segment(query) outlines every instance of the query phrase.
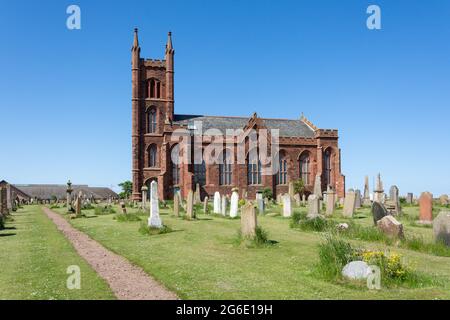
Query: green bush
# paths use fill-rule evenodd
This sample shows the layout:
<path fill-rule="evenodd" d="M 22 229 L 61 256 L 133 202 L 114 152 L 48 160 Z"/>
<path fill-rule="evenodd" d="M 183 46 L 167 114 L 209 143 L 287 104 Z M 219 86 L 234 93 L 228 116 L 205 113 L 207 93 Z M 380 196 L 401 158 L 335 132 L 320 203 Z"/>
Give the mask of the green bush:
<path fill-rule="evenodd" d="M 264 188 L 262 194 L 263 192 L 263 199 L 267 198 L 268 200 L 272 200 L 273 198 L 273 194 L 272 189 L 268 188 Z"/>
<path fill-rule="evenodd" d="M 112 214 L 116 213 L 115 209 L 111 206 L 107 205 L 108 206 L 99 206 L 95 207 L 94 212 L 97 215 L 105 215 Z"/>
<path fill-rule="evenodd" d="M 345 241 L 333 234 L 330 233 L 325 236 L 325 238 L 323 242 L 319 244 L 319 263 L 317 267 L 319 274 L 325 278 L 330 280 L 340 278 L 343 267 L 350 262 L 354 260 L 357 250 L 353 248 L 351 244 Z"/>
<path fill-rule="evenodd" d="M 139 232 L 144 235 L 156 235 L 169 233 L 173 231 L 171 228 L 165 225 L 161 228 L 152 227 L 148 226 L 146 222 L 144 221 L 142 221 L 139 230 Z"/>
<path fill-rule="evenodd" d="M 114 220 L 118 221 L 119 222 L 128 222 L 141 221 L 141 219 L 138 215 L 131 213 L 127 214 L 118 214 L 114 216 Z"/>
<path fill-rule="evenodd" d="M 306 213 L 297 211 L 294 211 L 291 217 L 290 227 L 293 228 L 298 227 L 301 221 L 306 219 Z"/>
<path fill-rule="evenodd" d="M 274 242 L 269 240 L 268 237 L 268 232 L 262 228 L 263 227 L 258 226 L 255 231 L 255 236 L 253 237 L 243 237 L 241 230 L 238 230 L 236 239 L 236 243 L 239 245 L 243 245 L 249 248 L 255 248 L 274 244 Z"/>
<path fill-rule="evenodd" d="M 82 210 L 88 210 L 95 209 L 95 208 L 91 203 L 87 203 L 82 206 Z"/>

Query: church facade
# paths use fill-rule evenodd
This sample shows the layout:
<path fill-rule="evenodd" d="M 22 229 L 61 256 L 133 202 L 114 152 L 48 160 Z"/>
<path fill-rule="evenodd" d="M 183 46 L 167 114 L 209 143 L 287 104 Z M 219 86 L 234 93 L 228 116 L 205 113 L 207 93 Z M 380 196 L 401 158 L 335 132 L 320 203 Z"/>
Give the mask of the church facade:
<path fill-rule="evenodd" d="M 132 199 L 140 202 L 147 192 L 144 187 L 148 188 L 154 179 L 158 182 L 159 199 L 173 199 L 174 193 L 179 192 L 185 198 L 190 190 L 195 190 L 199 185 L 202 198 L 208 195 L 210 199 L 217 190 L 222 194 L 230 194 L 233 188 L 244 190 L 249 198 L 253 198 L 256 192 L 270 187 L 274 196 L 288 192 L 288 182 L 302 179 L 307 193 L 312 193 L 316 175 L 320 175 L 323 192 L 330 187 L 336 191 L 338 197 L 345 197 L 345 178 L 341 172 L 341 153 L 338 143 L 338 130 L 320 129 L 303 116 L 299 119 L 269 119 L 260 117 L 255 113 L 247 117 L 233 117 L 174 114 L 174 50 L 170 33 L 169 33 L 163 60 L 147 59 L 141 58 L 137 29 L 135 29 L 132 50 L 132 172 L 133 188 Z M 246 135 L 251 129 L 261 139 L 268 139 L 268 145 L 273 144 L 273 139 L 269 138 L 271 132 L 277 131 L 276 170 L 270 174 L 265 174 L 264 165 L 260 162 L 261 155 L 256 150 L 256 156 L 250 157 L 250 143 Z M 213 162 L 195 158 L 200 154 L 208 152 L 221 161 Z M 242 161 L 237 153 L 241 144 L 245 155 Z M 222 140 L 211 136 L 211 132 L 222 133 Z M 216 151 L 219 144 L 223 152 Z M 232 135 L 227 132 L 244 132 Z M 186 161 L 179 161 L 180 157 Z"/>

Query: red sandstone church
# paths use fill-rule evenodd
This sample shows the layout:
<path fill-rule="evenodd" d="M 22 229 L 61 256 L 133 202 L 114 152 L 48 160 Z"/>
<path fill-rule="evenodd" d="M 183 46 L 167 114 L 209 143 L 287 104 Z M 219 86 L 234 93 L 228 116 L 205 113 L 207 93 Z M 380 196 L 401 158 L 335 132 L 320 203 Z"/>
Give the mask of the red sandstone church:
<path fill-rule="evenodd" d="M 144 59 L 140 57 L 140 49 L 137 29 L 135 29 L 132 51 L 132 155 L 133 199 L 138 201 L 142 200 L 142 186 L 149 186 L 151 181 L 157 180 L 160 199 L 172 199 L 175 191 L 180 191 L 182 196 L 186 197 L 189 190 L 194 190 L 199 184 L 202 197 L 209 195 L 210 199 L 216 190 L 223 194 L 230 194 L 233 187 L 246 191 L 249 198 L 254 197 L 256 192 L 265 188 L 271 188 L 274 196 L 288 192 L 288 182 L 302 179 L 308 192 L 312 192 L 315 176 L 320 173 L 323 191 L 330 185 L 337 193 L 338 197 L 344 197 L 345 187 L 345 178 L 341 173 L 341 160 L 337 130 L 319 129 L 304 117 L 296 120 L 259 118 L 256 113 L 248 117 L 237 117 L 182 115 L 174 114 L 174 52 L 170 31 L 166 47 L 164 60 Z M 172 136 L 175 130 L 192 128 L 193 124 L 200 122 L 203 131 L 213 128 L 224 132 L 229 129 L 279 130 L 279 171 L 273 175 L 262 175 L 260 161 L 247 158 L 246 164 L 238 164 L 235 153 L 226 151 L 222 162 L 217 164 L 176 164 L 171 154 L 182 154 L 180 143 L 172 142 Z M 237 137 L 230 136 L 224 139 L 237 143 Z M 208 145 L 208 138 L 200 144 L 205 149 Z M 195 133 L 189 138 L 194 139 Z"/>

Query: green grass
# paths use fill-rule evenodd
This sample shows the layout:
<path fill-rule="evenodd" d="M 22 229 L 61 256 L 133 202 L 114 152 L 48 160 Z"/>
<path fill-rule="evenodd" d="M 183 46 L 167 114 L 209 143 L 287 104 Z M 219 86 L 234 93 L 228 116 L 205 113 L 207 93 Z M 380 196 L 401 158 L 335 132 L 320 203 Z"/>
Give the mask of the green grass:
<path fill-rule="evenodd" d="M 7 221 L 6 228 L 0 232 L 0 259 L 1 263 L 0 282 L 0 300 L 9 299 L 17 299 L 21 300 L 30 299 L 36 300 L 69 299 L 114 299 L 114 295 L 108 286 L 82 258 L 78 256 L 74 249 L 62 234 L 57 230 L 55 226 L 45 215 L 38 206 L 28 206 L 12 214 L 13 221 Z M 66 286 L 68 275 L 66 274 L 67 268 L 72 265 L 78 265 L 81 270 L 81 290 L 69 290 Z"/>
<path fill-rule="evenodd" d="M 282 217 L 272 216 L 270 209 L 265 216 L 258 216 L 258 222 L 268 233 L 270 241 L 277 241 L 276 245 L 249 248 L 235 245 L 236 233 L 240 226 L 240 221 L 199 214 L 196 221 L 187 221 L 173 216 L 169 209 L 161 209 L 161 216 L 164 224 L 173 229 L 171 233 L 148 236 L 139 233 L 140 222 L 119 223 L 110 216 L 100 216 L 93 219 L 77 219 L 70 222 L 77 228 L 85 232 L 108 248 L 138 265 L 184 299 L 450 299 L 450 259 L 431 255 L 406 249 L 389 246 L 379 241 L 367 241 L 359 239 L 347 239 L 352 245 L 381 250 L 389 249 L 402 254 L 409 265 L 422 274 L 430 275 L 440 280 L 439 284 L 426 285 L 420 288 L 384 288 L 380 291 L 368 291 L 366 287 L 345 285 L 316 277 L 316 272 L 319 259 L 319 245 L 324 237 L 321 233 L 289 228 L 290 221 Z M 339 210 L 335 219 L 344 222 L 353 222 L 366 227 L 374 225 L 367 208 L 358 212 L 358 219 L 339 219 Z M 421 232 L 430 236 L 431 229 L 407 227 L 405 232 Z"/>

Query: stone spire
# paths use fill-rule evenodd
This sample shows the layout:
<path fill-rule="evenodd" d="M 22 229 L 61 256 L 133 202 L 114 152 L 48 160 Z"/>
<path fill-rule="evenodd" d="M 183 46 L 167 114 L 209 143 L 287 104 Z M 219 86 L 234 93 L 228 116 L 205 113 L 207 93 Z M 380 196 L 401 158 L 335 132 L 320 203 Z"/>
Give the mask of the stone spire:
<path fill-rule="evenodd" d="M 169 30 L 168 34 L 168 38 L 166 46 L 166 55 L 169 54 L 173 54 L 174 51 L 172 43 L 172 37 L 171 39 L 172 34 Z"/>
<path fill-rule="evenodd" d="M 168 34 L 168 38 L 166 46 L 165 56 L 166 64 L 166 95 L 167 103 L 166 108 L 165 123 L 168 124 L 172 123 L 174 114 L 174 57 L 175 51 L 172 44 L 172 34 L 170 31 Z"/>
<path fill-rule="evenodd" d="M 134 30 L 134 40 L 133 44 L 132 51 L 140 50 L 138 36 L 138 30 L 136 27 Z"/>

